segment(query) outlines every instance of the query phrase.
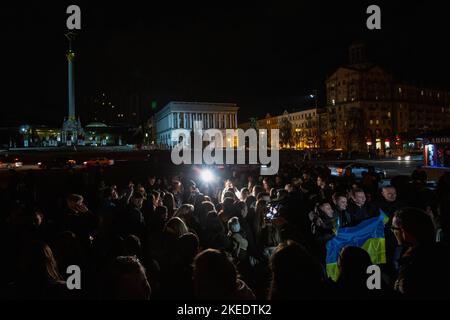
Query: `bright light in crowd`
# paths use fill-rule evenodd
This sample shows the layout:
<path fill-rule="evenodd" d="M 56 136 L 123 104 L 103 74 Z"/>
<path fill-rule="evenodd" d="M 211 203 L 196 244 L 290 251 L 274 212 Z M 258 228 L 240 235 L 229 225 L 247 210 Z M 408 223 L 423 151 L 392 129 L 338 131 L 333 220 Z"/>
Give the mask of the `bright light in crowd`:
<path fill-rule="evenodd" d="M 309 97 L 312 99 L 314 98 L 314 95 L 311 94 Z"/>
<path fill-rule="evenodd" d="M 211 182 L 214 178 L 214 177 L 213 173 L 209 170 L 207 169 L 205 169 L 201 171 L 200 176 L 203 181 L 207 183 Z"/>

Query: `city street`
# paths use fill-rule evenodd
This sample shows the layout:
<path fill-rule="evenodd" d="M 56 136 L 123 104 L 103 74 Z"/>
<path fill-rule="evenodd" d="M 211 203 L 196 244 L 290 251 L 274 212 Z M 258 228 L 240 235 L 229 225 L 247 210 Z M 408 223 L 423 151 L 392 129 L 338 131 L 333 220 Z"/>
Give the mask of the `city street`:
<path fill-rule="evenodd" d="M 114 165 L 107 169 L 110 174 L 124 176 L 126 172 L 131 176 L 135 173 L 137 176 L 143 172 L 160 172 L 160 168 L 164 167 L 166 171 L 172 167 L 170 160 L 170 153 L 166 151 L 150 151 L 138 150 L 125 152 L 121 151 L 106 150 L 98 149 L 99 150 L 79 151 L 55 150 L 51 152 L 47 151 L 41 152 L 36 150 L 32 152 L 28 152 L 22 151 L 14 153 L 14 157 L 18 157 L 23 162 L 23 166 L 14 169 L 21 174 L 31 171 L 34 172 L 39 176 L 51 176 L 63 179 L 67 172 L 67 169 L 59 168 L 43 169 L 38 166 L 38 162 L 47 161 L 58 158 L 69 159 L 75 160 L 77 164 L 71 170 L 78 171 L 86 167 L 82 164 L 87 160 L 105 157 L 114 161 Z M 414 169 L 422 165 L 422 161 L 375 160 L 362 160 L 326 160 L 322 161 L 312 160 L 313 163 L 325 165 L 331 168 L 339 166 L 345 168 L 347 165 L 356 163 L 365 166 L 374 166 L 377 171 L 385 172 L 386 180 L 390 180 L 392 177 L 400 175 L 411 175 Z M 0 185 L 5 185 L 10 169 L 3 168 L 0 171 Z M 282 165 L 284 160 L 280 160 L 280 165 Z M 190 166 L 185 166 L 188 171 Z M 283 155 L 281 152 L 281 158 L 283 159 Z"/>
<path fill-rule="evenodd" d="M 331 166 L 332 165 L 341 163 L 343 164 L 352 163 L 356 163 L 363 164 L 369 166 L 374 166 L 375 168 L 386 172 L 386 178 L 390 179 L 391 178 L 400 175 L 410 175 L 417 167 L 423 165 L 422 161 L 409 161 L 387 160 L 372 160 L 359 159 L 355 160 L 328 161 L 324 161 L 323 163 Z"/>

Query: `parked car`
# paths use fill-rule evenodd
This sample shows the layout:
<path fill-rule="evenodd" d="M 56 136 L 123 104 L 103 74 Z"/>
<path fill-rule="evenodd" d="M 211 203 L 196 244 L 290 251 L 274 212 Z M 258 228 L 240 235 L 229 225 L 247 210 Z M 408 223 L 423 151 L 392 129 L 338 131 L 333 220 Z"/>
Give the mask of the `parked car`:
<path fill-rule="evenodd" d="M 44 161 L 38 162 L 38 166 L 43 169 L 61 168 L 61 169 L 74 167 L 76 165 L 76 161 L 72 159 L 64 158 L 55 158 L 57 159 L 42 160 Z"/>
<path fill-rule="evenodd" d="M 95 166 L 110 166 L 114 164 L 114 160 L 113 159 L 109 159 L 105 157 L 100 157 L 96 158 L 90 159 L 84 162 L 83 164 L 88 167 Z"/>
<path fill-rule="evenodd" d="M 0 168 L 4 168 L 11 169 L 18 168 L 23 166 L 23 163 L 20 158 L 14 157 L 13 158 L 6 156 L 7 157 L 3 156 L 5 157 L 0 158 Z"/>
<path fill-rule="evenodd" d="M 422 161 L 423 159 L 423 155 L 421 154 L 405 154 L 407 155 L 399 156 L 398 155 L 397 160 L 400 161 Z"/>
<path fill-rule="evenodd" d="M 343 164 L 339 164 L 332 166 L 330 166 L 331 174 L 335 176 L 343 176 L 347 168 L 351 169 L 353 175 L 357 178 L 362 178 L 363 172 L 368 172 L 369 170 L 370 165 L 365 164 L 361 163 L 341 163 Z M 375 168 L 375 172 L 381 179 L 385 179 L 387 175 L 385 170 L 379 169 L 380 168 Z"/>

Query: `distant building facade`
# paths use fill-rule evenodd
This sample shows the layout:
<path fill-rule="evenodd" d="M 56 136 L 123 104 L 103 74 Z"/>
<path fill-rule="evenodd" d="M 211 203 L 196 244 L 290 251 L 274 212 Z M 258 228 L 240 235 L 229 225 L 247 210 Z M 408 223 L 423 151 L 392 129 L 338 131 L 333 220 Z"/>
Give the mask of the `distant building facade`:
<path fill-rule="evenodd" d="M 227 103 L 190 102 L 182 102 L 174 101 L 169 103 L 155 115 L 156 136 L 158 145 L 162 148 L 171 148 L 179 142 L 172 139 L 172 131 L 178 129 L 185 129 L 193 131 L 196 124 L 201 129 L 217 129 L 225 131 L 227 129 L 237 129 L 237 113 L 239 108 L 235 104 Z"/>
<path fill-rule="evenodd" d="M 268 130 L 268 140 L 270 144 L 270 130 L 275 129 L 281 129 L 283 125 L 283 121 L 286 120 L 290 123 L 291 135 L 290 141 L 280 141 L 280 148 L 302 149 L 311 148 L 318 148 L 320 145 L 321 122 L 323 109 L 314 107 L 292 112 L 284 111 L 283 114 L 275 116 L 268 114 L 264 118 L 256 120 L 254 124 L 250 122 L 240 124 L 239 127 L 243 129 L 247 129 L 254 126 L 258 129 L 263 129 Z"/>
<path fill-rule="evenodd" d="M 425 132 L 441 130 L 450 125 L 450 91 L 422 87 L 398 83 L 389 72 L 375 65 L 365 62 L 364 51 L 360 45 L 352 45 L 349 51 L 349 58 L 351 65 L 339 68 L 326 79 L 326 89 L 327 105 L 322 128 L 323 146 L 332 149 L 340 149 L 354 151 L 363 151 L 384 152 L 403 148 L 403 143 L 410 136 L 417 136 Z"/>

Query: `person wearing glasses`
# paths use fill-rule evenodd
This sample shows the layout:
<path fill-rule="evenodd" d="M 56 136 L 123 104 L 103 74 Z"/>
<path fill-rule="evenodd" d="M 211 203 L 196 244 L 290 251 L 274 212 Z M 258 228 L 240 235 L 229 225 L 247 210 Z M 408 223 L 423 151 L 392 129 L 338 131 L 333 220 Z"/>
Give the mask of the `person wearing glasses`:
<path fill-rule="evenodd" d="M 448 245 L 435 242 L 435 231 L 431 218 L 422 210 L 415 208 L 405 208 L 395 212 L 392 223 L 391 228 L 399 245 L 404 247 L 404 251 L 399 261 L 399 272 L 393 288 L 407 298 L 450 298 L 450 272 L 448 271 L 450 254 Z"/>
<path fill-rule="evenodd" d="M 389 281 L 395 280 L 395 277 L 398 271 L 398 266 L 397 261 L 401 254 L 401 248 L 397 244 L 396 239 L 394 235 L 390 230 L 394 213 L 405 206 L 402 202 L 398 200 L 396 187 L 388 185 L 382 188 L 381 193 L 381 198 L 379 201 L 375 202 L 375 206 L 380 214 L 384 214 L 388 219 L 385 223 L 385 232 L 386 254 L 386 264 L 384 267 L 384 271 L 389 277 Z"/>

